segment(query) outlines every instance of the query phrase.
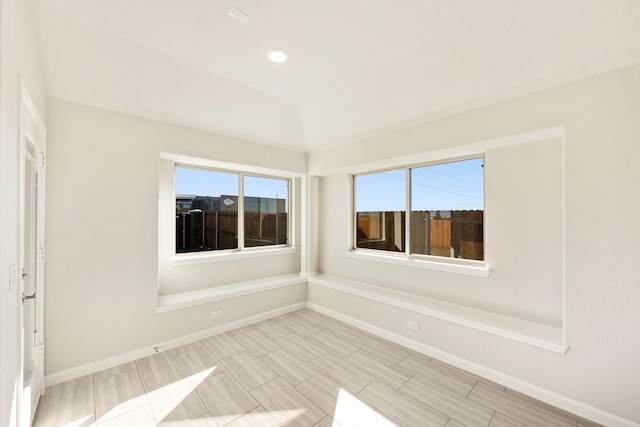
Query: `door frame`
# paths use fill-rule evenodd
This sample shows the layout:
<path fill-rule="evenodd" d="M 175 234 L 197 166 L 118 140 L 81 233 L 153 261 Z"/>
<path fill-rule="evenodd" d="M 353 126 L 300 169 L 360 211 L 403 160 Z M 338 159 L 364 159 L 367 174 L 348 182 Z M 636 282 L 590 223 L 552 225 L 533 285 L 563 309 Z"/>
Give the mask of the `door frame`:
<path fill-rule="evenodd" d="M 20 94 L 18 119 L 19 123 L 19 239 L 19 275 L 27 261 L 24 257 L 25 219 L 25 159 L 27 152 L 27 144 L 32 145 L 35 150 L 38 180 L 36 223 L 36 279 L 35 288 L 36 296 L 35 300 L 37 340 L 36 363 L 36 371 L 31 382 L 32 391 L 38 394 L 34 406 L 31 399 L 24 401 L 24 350 L 25 346 L 23 330 L 24 326 L 23 293 L 23 283 L 21 279 L 16 301 L 18 308 L 19 319 L 17 323 L 18 349 L 18 377 L 17 404 L 18 426 L 22 427 L 31 425 L 40 396 L 44 393 L 44 315 L 45 229 L 46 173 L 45 164 L 46 142 L 46 126 L 39 113 L 22 79 L 18 77 Z"/>

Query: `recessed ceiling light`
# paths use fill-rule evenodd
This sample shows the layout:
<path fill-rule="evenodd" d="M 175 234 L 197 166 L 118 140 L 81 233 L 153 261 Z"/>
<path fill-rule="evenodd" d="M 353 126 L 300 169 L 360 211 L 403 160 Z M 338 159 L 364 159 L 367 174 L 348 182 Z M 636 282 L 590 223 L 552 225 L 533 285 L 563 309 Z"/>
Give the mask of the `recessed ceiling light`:
<path fill-rule="evenodd" d="M 283 50 L 279 49 L 273 49 L 269 51 L 268 51 L 267 55 L 270 60 L 275 63 L 281 63 L 286 62 L 288 57 L 287 53 Z"/>

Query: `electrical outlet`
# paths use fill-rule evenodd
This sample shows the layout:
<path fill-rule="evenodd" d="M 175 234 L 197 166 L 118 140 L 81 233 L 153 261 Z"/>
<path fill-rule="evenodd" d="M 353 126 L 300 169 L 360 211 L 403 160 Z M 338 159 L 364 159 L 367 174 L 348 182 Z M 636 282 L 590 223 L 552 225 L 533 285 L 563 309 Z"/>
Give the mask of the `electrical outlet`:
<path fill-rule="evenodd" d="M 223 316 L 223 314 L 222 310 L 213 310 L 211 313 L 211 317 L 212 319 L 219 318 Z"/>
<path fill-rule="evenodd" d="M 418 331 L 419 331 L 419 323 L 417 322 L 412 321 L 408 321 L 407 324 L 407 328 L 411 330 Z"/>

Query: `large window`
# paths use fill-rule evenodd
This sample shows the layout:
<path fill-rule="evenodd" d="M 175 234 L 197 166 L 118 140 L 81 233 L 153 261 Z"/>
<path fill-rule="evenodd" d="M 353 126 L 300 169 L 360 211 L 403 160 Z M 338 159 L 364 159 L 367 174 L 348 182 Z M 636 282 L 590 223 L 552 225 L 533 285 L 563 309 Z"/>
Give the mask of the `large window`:
<path fill-rule="evenodd" d="M 284 178 L 254 176 L 238 172 L 222 171 L 178 165 L 175 169 L 175 199 L 176 221 L 175 252 L 180 253 L 250 248 L 258 246 L 285 245 L 289 244 L 289 197 L 290 179 Z"/>
<path fill-rule="evenodd" d="M 484 212 L 484 158 L 469 159 L 360 175 L 354 177 L 355 197 L 355 248 L 370 249 L 420 255 L 473 260 L 484 260 L 483 228 Z"/>

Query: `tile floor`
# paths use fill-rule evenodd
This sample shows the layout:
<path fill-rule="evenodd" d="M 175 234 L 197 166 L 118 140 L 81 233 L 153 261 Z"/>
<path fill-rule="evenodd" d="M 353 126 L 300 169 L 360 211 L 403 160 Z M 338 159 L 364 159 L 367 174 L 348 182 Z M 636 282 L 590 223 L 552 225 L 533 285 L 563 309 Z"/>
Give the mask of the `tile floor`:
<path fill-rule="evenodd" d="M 477 426 L 502 427 L 525 426 L 563 426 L 584 427 L 597 425 L 482 378 L 372 335 L 308 309 L 303 309 L 102 371 L 48 388 L 38 410 L 35 426 L 224 426 L 318 426 L 322 427 L 389 426 Z"/>

